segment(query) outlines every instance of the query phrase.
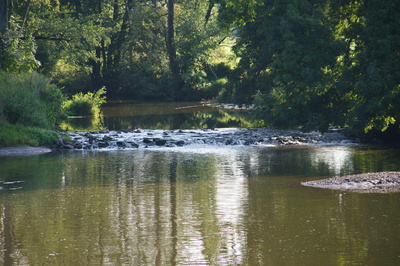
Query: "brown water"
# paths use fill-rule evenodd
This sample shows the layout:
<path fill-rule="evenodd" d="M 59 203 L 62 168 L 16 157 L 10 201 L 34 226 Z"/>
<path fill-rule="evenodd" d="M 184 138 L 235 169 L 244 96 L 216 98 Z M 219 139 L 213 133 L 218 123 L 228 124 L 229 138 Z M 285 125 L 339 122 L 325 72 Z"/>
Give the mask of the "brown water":
<path fill-rule="evenodd" d="M 389 170 L 400 170 L 400 150 L 354 146 L 296 147 L 193 147 L 144 149 L 126 151 L 78 152 L 53 153 L 28 157 L 0 157 L 0 209 L 0 264 L 7 265 L 400 265 L 400 194 L 362 194 L 304 187 L 299 182 L 345 174 Z"/>

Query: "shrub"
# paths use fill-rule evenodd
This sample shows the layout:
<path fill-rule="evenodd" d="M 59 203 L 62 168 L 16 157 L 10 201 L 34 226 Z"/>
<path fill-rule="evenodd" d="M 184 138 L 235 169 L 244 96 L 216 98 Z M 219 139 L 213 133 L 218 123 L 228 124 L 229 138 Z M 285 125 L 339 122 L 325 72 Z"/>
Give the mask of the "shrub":
<path fill-rule="evenodd" d="M 18 123 L 24 125 L 43 128 L 54 129 L 57 123 L 62 118 L 63 114 L 61 106 L 64 98 L 60 90 L 55 85 L 51 84 L 49 79 L 37 73 L 10 74 L 0 73 L 0 119 L 9 123 L 14 124 Z"/>
<path fill-rule="evenodd" d="M 68 100 L 64 102 L 63 107 L 66 113 L 71 116 L 100 116 L 100 108 L 102 104 L 106 102 L 106 98 L 107 97 L 103 96 L 106 92 L 105 86 L 95 93 L 89 92 L 85 94 L 81 92 L 72 96 L 72 99 Z"/>

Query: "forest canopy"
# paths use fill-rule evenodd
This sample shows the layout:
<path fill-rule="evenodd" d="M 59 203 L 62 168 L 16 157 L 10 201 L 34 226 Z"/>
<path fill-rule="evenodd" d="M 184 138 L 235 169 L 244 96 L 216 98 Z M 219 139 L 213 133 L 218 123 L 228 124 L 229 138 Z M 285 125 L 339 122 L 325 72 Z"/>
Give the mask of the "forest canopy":
<path fill-rule="evenodd" d="M 277 127 L 327 130 L 330 126 L 348 127 L 357 132 L 398 127 L 400 116 L 400 2 L 392 0 L 286 0 L 150 0 L 5 0 L 0 3 L 0 70 L 9 73 L 38 71 L 67 93 L 94 91 L 106 86 L 108 97 L 129 97 L 134 99 L 189 100 L 212 99 L 255 106 L 257 115 L 269 126 Z"/>

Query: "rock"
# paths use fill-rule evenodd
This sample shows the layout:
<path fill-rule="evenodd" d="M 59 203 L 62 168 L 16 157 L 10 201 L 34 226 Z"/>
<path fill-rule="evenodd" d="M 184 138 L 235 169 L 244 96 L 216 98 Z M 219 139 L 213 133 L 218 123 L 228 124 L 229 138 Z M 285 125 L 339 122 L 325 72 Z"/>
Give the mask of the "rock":
<path fill-rule="evenodd" d="M 106 141 L 110 141 L 114 140 L 111 136 L 105 135 L 102 140 L 108 142 Z"/>
<path fill-rule="evenodd" d="M 131 147 L 132 148 L 139 148 L 139 144 L 138 144 L 134 142 L 130 142 L 129 144 Z"/>
<path fill-rule="evenodd" d="M 99 141 L 97 144 L 99 148 L 104 148 L 109 147 L 109 143 L 106 141 Z"/>
<path fill-rule="evenodd" d="M 155 144 L 158 146 L 164 146 L 166 144 L 167 140 L 163 139 L 154 139 Z"/>
<path fill-rule="evenodd" d="M 73 145 L 74 148 L 78 149 L 82 149 L 83 146 L 82 143 L 78 142 L 75 142 Z"/>
<path fill-rule="evenodd" d="M 143 143 L 144 143 L 148 144 L 153 142 L 153 139 L 151 138 L 143 138 Z"/>
<path fill-rule="evenodd" d="M 118 147 L 122 148 L 126 148 L 127 147 L 127 143 L 126 143 L 123 141 L 117 141 L 116 143 Z"/>
<path fill-rule="evenodd" d="M 180 141 L 176 141 L 175 144 L 176 145 L 182 147 L 180 146 L 184 146 L 185 142 L 182 140 L 178 140 Z"/>

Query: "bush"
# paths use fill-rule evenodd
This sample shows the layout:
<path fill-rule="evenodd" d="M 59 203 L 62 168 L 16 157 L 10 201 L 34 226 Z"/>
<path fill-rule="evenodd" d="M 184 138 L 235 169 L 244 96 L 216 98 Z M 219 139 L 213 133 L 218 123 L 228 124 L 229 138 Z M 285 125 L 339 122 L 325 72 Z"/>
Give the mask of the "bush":
<path fill-rule="evenodd" d="M 51 84 L 49 79 L 37 73 L 12 74 L 0 73 L 0 120 L 6 121 L 11 124 L 20 124 L 30 126 L 50 129 L 54 129 L 59 121 L 63 116 L 63 112 L 61 106 L 64 98 L 60 90 L 55 85 Z"/>
<path fill-rule="evenodd" d="M 208 98 L 214 98 L 219 95 L 220 92 L 224 90 L 228 81 L 228 79 L 226 78 L 221 78 L 212 82 L 210 85 L 207 89 L 208 95 L 213 96 Z"/>
<path fill-rule="evenodd" d="M 63 107 L 66 113 L 71 116 L 100 116 L 100 108 L 102 104 L 106 102 L 106 98 L 107 97 L 103 96 L 106 92 L 105 86 L 95 93 L 89 92 L 85 94 L 81 92 L 72 96 L 72 99 L 68 100 L 64 102 Z"/>

